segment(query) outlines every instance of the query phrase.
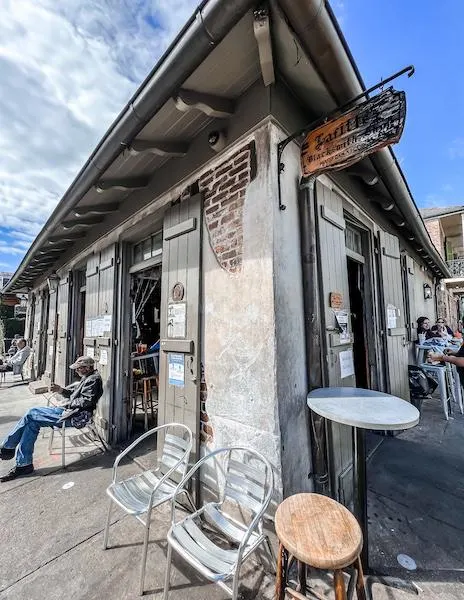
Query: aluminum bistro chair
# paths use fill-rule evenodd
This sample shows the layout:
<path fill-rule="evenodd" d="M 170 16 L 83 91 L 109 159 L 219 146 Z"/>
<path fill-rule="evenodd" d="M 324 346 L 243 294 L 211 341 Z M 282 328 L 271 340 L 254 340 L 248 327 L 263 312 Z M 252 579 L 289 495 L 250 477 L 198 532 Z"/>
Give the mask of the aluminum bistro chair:
<path fill-rule="evenodd" d="M 178 485 L 185 475 L 187 469 L 193 441 L 193 435 L 190 429 L 184 425 L 176 423 L 169 423 L 152 429 L 142 435 L 121 453 L 117 457 L 113 466 L 113 481 L 106 491 L 110 499 L 107 521 L 104 536 L 104 549 L 108 548 L 108 540 L 112 508 L 114 502 L 128 514 L 133 516 L 145 526 L 145 532 L 140 579 L 140 595 L 143 595 L 151 516 L 153 509 L 181 494 L 186 494 L 191 506 L 195 510 L 194 504 L 186 488 Z M 124 480 L 118 480 L 118 466 L 122 458 L 128 454 L 145 439 L 155 434 L 164 434 L 164 443 L 162 455 L 155 468 L 139 473 Z"/>
<path fill-rule="evenodd" d="M 197 571 L 209 580 L 216 583 L 230 594 L 233 600 L 237 599 L 241 566 L 259 546 L 263 545 L 269 554 L 271 565 L 275 565 L 274 554 L 268 538 L 263 532 L 263 516 L 269 504 L 273 491 L 273 475 L 271 465 L 263 456 L 253 450 L 241 447 L 231 447 L 217 450 L 203 457 L 189 472 L 179 484 L 179 493 L 196 472 L 208 461 L 223 462 L 218 467 L 223 481 L 219 484 L 219 501 L 207 503 L 196 512 L 176 522 L 175 495 L 172 502 L 172 524 L 167 536 L 168 546 L 166 574 L 163 600 L 168 600 L 172 555 L 173 549 Z M 226 510 L 234 505 L 241 513 L 248 512 L 249 522 L 237 520 Z M 228 545 L 227 550 L 223 545 L 218 545 L 218 537 L 222 538 Z M 230 588 L 226 582 L 232 583 Z"/>

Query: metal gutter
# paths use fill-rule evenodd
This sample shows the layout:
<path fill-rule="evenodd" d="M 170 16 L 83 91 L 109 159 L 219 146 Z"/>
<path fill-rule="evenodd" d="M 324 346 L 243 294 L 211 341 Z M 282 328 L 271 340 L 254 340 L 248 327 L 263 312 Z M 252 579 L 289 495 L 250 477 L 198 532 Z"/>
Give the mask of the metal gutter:
<path fill-rule="evenodd" d="M 204 0 L 164 54 L 151 72 L 105 134 L 62 198 L 33 243 L 4 291 L 14 289 L 15 283 L 29 265 L 37 250 L 46 242 L 48 237 L 118 156 L 122 151 L 182 85 L 246 13 L 256 4 L 256 0 L 235 0 L 229 3 L 222 0 Z"/>
<path fill-rule="evenodd" d="M 292 0 L 278 0 L 300 42 L 317 70 L 322 80 L 337 103 L 341 104 L 348 101 L 366 89 L 353 57 L 327 0 L 308 0 L 296 2 Z M 418 246 L 424 249 L 444 277 L 450 277 L 449 269 L 433 244 L 430 238 L 402 171 L 391 148 L 384 148 L 371 156 L 372 162 L 415 236 Z"/>

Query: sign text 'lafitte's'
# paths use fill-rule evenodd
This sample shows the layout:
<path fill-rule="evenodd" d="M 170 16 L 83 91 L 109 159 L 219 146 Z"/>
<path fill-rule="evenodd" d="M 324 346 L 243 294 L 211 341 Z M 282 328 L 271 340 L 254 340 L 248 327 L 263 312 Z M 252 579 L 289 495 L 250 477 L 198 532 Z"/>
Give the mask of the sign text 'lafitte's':
<path fill-rule="evenodd" d="M 404 92 L 399 92 L 392 89 L 388 89 L 318 128 L 308 133 L 302 146 L 301 155 L 301 161 L 303 177 L 315 176 L 327 171 L 343 169 L 357 162 L 366 156 L 384 147 L 399 141 L 403 131 L 406 112 L 406 101 Z"/>

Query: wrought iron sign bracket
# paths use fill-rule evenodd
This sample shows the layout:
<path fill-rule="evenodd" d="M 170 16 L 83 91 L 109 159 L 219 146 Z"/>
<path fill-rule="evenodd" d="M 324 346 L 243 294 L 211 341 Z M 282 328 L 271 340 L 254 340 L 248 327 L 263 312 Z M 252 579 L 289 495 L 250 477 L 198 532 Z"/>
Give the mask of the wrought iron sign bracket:
<path fill-rule="evenodd" d="M 277 164 L 278 168 L 277 172 L 278 182 L 278 196 L 279 208 L 282 212 L 286 209 L 286 205 L 282 203 L 281 175 L 285 169 L 285 165 L 282 161 L 282 156 L 284 151 L 288 144 L 301 136 L 305 135 L 315 128 L 325 123 L 331 118 L 338 114 L 342 113 L 353 104 L 362 98 L 366 97 L 372 92 L 384 86 L 395 79 L 407 73 L 410 78 L 415 72 L 414 66 L 410 65 L 376 84 L 325 115 L 316 119 L 309 124 L 289 136 L 280 142 L 277 146 Z"/>

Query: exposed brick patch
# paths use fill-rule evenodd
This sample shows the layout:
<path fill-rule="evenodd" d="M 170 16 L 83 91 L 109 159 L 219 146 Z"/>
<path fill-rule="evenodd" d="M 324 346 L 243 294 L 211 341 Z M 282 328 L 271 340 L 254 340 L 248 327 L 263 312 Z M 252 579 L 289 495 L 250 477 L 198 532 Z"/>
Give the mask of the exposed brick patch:
<path fill-rule="evenodd" d="M 200 366 L 201 371 L 200 390 L 200 440 L 202 444 L 210 443 L 213 439 L 214 433 L 208 416 L 206 407 L 207 397 L 207 386 L 205 376 L 205 372 L 203 362 Z"/>
<path fill-rule="evenodd" d="M 204 193 L 204 211 L 210 244 L 220 266 L 225 270 L 232 273 L 236 273 L 241 271 L 243 255 L 243 207 L 245 198 L 246 188 L 256 175 L 256 152 L 255 143 L 251 142 L 215 169 L 208 171 L 202 175 L 199 181 L 199 190 Z"/>

